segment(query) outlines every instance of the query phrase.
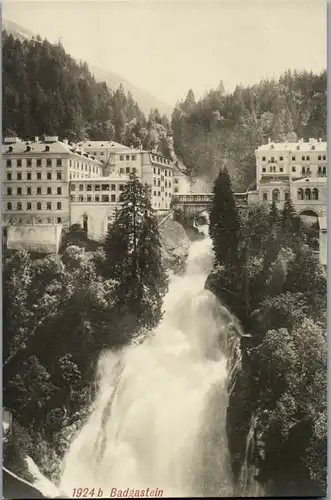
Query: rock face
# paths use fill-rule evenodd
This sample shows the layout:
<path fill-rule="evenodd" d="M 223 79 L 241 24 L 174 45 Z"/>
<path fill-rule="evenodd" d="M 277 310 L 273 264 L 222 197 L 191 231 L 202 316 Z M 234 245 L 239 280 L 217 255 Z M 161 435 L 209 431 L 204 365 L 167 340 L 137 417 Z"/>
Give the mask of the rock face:
<path fill-rule="evenodd" d="M 163 260 L 166 266 L 175 273 L 181 273 L 184 269 L 190 244 L 190 242 L 183 226 L 179 223 L 170 219 L 167 219 L 160 225 L 159 230 L 161 239 Z"/>
<path fill-rule="evenodd" d="M 49 498 L 44 495 L 35 487 L 4 468 L 3 469 L 3 490 L 4 498 L 10 499 L 31 498 Z"/>

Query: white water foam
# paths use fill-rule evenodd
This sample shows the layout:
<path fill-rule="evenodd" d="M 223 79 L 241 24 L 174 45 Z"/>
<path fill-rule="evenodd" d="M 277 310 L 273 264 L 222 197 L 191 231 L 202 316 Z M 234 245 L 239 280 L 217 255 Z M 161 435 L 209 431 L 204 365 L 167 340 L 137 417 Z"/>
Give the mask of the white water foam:
<path fill-rule="evenodd" d="M 163 490 L 163 496 L 233 496 L 233 491 L 226 434 L 227 382 L 227 363 L 224 338 L 220 340 L 220 334 L 226 336 L 228 318 L 212 293 L 204 289 L 206 277 L 212 267 L 213 259 L 210 239 L 206 239 L 191 244 L 185 276 L 173 278 L 164 301 L 164 317 L 160 324 L 142 344 L 126 347 L 119 353 L 106 353 L 100 361 L 99 380 L 99 393 L 89 419 L 73 442 L 65 459 L 60 489 L 70 496 L 75 488 L 102 488 L 105 497 L 109 495 L 112 488 L 135 489 L 157 488 Z"/>

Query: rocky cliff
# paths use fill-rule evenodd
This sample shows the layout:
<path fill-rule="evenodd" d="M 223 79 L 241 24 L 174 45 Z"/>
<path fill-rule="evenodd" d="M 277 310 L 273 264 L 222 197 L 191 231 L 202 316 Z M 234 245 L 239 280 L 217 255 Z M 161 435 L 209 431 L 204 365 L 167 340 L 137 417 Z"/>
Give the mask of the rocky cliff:
<path fill-rule="evenodd" d="M 165 265 L 171 270 L 176 273 L 180 273 L 184 268 L 187 257 L 190 244 L 190 241 L 183 226 L 179 223 L 170 219 L 166 219 L 159 227 L 162 246 L 162 254 Z"/>

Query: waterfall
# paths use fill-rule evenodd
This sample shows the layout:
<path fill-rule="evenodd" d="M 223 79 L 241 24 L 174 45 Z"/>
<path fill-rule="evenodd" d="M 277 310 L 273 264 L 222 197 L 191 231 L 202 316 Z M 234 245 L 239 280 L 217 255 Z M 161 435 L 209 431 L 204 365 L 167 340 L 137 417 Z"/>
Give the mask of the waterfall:
<path fill-rule="evenodd" d="M 213 265 L 213 257 L 210 240 L 206 238 L 191 245 L 189 253 L 185 275 L 180 277 L 173 277 L 164 301 L 164 316 L 160 324 L 143 343 L 126 347 L 119 353 L 106 352 L 100 360 L 98 380 L 99 384 L 98 395 L 86 424 L 73 441 L 64 460 L 60 488 L 70 497 L 76 487 L 101 489 L 105 497 L 110 495 L 112 488 L 143 490 L 150 488 L 163 490 L 163 497 L 217 496 L 226 497 L 234 495 L 226 433 L 226 411 L 228 404 L 228 339 L 233 329 L 241 330 L 235 319 L 218 301 L 212 293 L 204 289 L 206 278 Z"/>

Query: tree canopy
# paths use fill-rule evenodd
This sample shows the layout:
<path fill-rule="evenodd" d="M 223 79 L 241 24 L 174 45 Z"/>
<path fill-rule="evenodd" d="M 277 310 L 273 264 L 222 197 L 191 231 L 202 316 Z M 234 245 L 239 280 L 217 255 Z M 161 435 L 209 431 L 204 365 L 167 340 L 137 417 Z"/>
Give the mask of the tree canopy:
<path fill-rule="evenodd" d="M 180 160 L 186 165 L 191 175 L 205 178 L 211 187 L 220 165 L 226 165 L 232 180 L 234 189 L 241 191 L 253 186 L 255 181 L 255 159 L 254 152 L 255 148 L 269 139 L 280 142 L 288 139 L 295 142 L 299 137 L 307 140 L 311 137 L 326 139 L 326 98 L 327 94 L 326 79 L 326 70 L 317 75 L 307 71 L 300 72 L 288 70 L 277 79 L 263 80 L 258 83 L 246 87 L 239 85 L 231 92 L 226 93 L 222 82 L 217 89 L 208 91 L 201 99 L 196 100 L 192 90 L 188 92 L 186 97 L 178 103 L 173 112 L 172 123 L 175 151 Z"/>

